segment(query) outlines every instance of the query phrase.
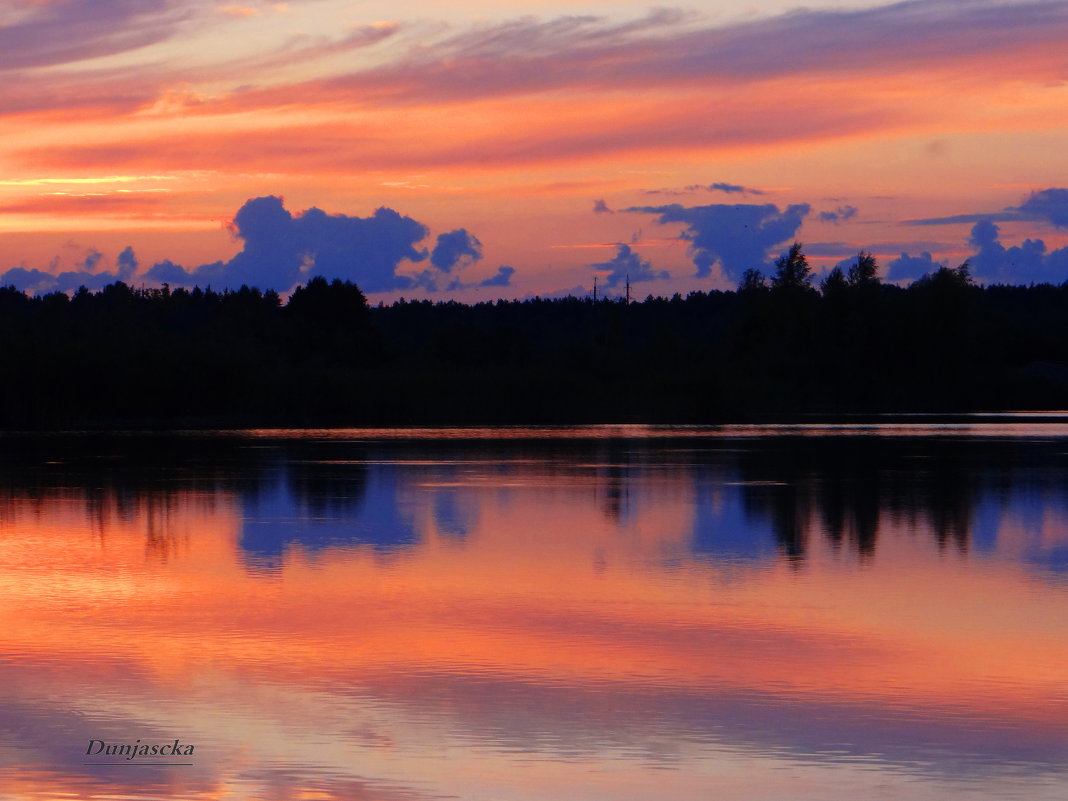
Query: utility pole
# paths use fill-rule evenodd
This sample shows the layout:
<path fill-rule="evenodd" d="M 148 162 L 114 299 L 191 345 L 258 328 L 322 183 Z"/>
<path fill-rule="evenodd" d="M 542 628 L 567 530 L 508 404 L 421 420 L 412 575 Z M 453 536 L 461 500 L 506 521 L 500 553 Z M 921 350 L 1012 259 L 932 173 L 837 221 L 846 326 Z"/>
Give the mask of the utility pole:
<path fill-rule="evenodd" d="M 629 305 L 631 302 L 631 293 L 630 289 L 629 272 L 626 277 L 626 303 Z"/>
<path fill-rule="evenodd" d="M 597 277 L 595 274 L 593 281 L 593 301 L 596 303 L 598 296 Z"/>

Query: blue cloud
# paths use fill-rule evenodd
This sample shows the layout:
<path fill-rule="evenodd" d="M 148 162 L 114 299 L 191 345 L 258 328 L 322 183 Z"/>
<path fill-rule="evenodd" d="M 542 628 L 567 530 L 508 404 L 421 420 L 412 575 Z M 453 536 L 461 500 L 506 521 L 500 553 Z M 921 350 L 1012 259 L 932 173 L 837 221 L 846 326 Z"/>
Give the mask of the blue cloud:
<path fill-rule="evenodd" d="M 155 264 L 148 272 L 146 276 L 152 280 L 161 283 L 184 285 L 190 280 L 190 275 L 182 266 L 175 263 L 168 259 L 164 260 Z"/>
<path fill-rule="evenodd" d="M 97 290 L 117 281 L 128 281 L 136 271 L 138 263 L 132 247 L 127 247 L 118 256 L 115 271 L 98 271 L 102 257 L 101 252 L 93 248 L 89 249 L 81 262 L 76 265 L 76 269 L 56 274 L 35 269 L 14 268 L 0 274 L 0 286 L 13 286 L 22 291 L 40 294 L 54 291 L 71 292 L 83 286 L 91 290 Z"/>
<path fill-rule="evenodd" d="M 505 287 L 512 286 L 511 279 L 516 271 L 512 266 L 500 265 L 496 274 L 480 281 L 465 282 L 457 276 L 444 288 L 448 291 L 455 291 L 474 288 L 499 287 Z M 432 291 L 437 290 L 437 282 L 435 276 L 428 275 L 429 271 L 425 271 L 422 275 L 430 284 L 428 288 Z"/>
<path fill-rule="evenodd" d="M 744 193 L 754 195 L 765 195 L 764 191 L 754 188 L 726 182 L 714 182 L 710 184 L 691 184 L 679 189 L 669 189 L 647 190 L 643 194 L 652 195 L 662 194 L 667 195 L 679 195 L 701 191 L 706 192 L 721 192 L 727 194 L 739 194 Z"/>
<path fill-rule="evenodd" d="M 1068 189 L 1060 188 L 1050 188 L 1034 192 L 1017 208 L 1024 219 L 1040 219 L 1048 221 L 1057 227 L 1068 227 Z"/>
<path fill-rule="evenodd" d="M 413 288 L 420 285 L 420 278 L 397 273 L 401 261 L 416 263 L 427 259 L 427 250 L 415 247 L 430 233 L 426 226 L 389 208 L 379 208 L 368 218 L 332 215 L 314 207 L 295 217 L 284 207 L 281 197 L 268 196 L 248 200 L 234 218 L 233 231 L 244 242 L 242 250 L 227 262 L 218 262 L 186 271 L 167 260 L 152 267 L 146 275 L 149 279 L 187 285 L 208 283 L 233 287 L 245 284 L 284 291 L 302 281 L 318 276 L 351 280 L 368 292 Z"/>
<path fill-rule="evenodd" d="M 933 260 L 931 253 L 926 251 L 917 256 L 911 256 L 908 252 L 903 252 L 900 257 L 891 261 L 887 269 L 887 281 L 916 280 L 944 266 L 944 262 Z"/>
<path fill-rule="evenodd" d="M 727 194 L 744 193 L 755 195 L 762 195 L 766 192 L 755 188 L 724 182 L 714 182 L 708 185 L 691 185 L 685 188 L 690 191 L 701 190 L 712 192 L 722 192 Z"/>
<path fill-rule="evenodd" d="M 481 248 L 483 244 L 474 236 L 464 229 L 460 228 L 450 232 L 442 234 L 437 237 L 437 243 L 430 256 L 431 263 L 437 268 L 445 272 L 449 272 L 459 263 L 463 260 L 465 266 L 482 258 Z"/>
<path fill-rule="evenodd" d="M 1007 248 L 999 241 L 999 226 L 988 220 L 977 222 L 972 228 L 969 243 L 976 251 L 969 259 L 975 279 L 988 283 L 1025 284 L 1030 283 L 1060 283 L 1068 279 L 1068 247 L 1047 253 L 1047 246 L 1042 239 L 1025 239 L 1020 245 Z"/>
<path fill-rule="evenodd" d="M 498 287 L 511 286 L 511 279 L 515 272 L 515 268 L 505 265 L 498 266 L 498 272 L 494 275 L 478 283 L 478 287 Z"/>
<path fill-rule="evenodd" d="M 142 276 L 149 281 L 181 286 L 206 285 L 235 288 L 243 284 L 282 291 L 315 277 L 351 280 L 367 293 L 420 288 L 436 292 L 444 278 L 482 258 L 482 242 L 463 227 L 438 236 L 432 254 L 419 244 L 430 234 L 426 225 L 388 208 L 380 208 L 367 218 L 328 213 L 314 207 L 298 215 L 291 214 L 278 196 L 250 198 L 236 213 L 230 229 L 243 245 L 233 258 L 188 269 L 166 258 L 155 264 Z M 130 281 L 140 266 L 132 248 L 127 247 L 118 255 L 114 272 L 98 270 L 103 255 L 95 249 L 88 251 L 76 270 L 57 274 L 18 267 L 0 275 L 0 283 L 31 292 L 72 291 L 83 285 L 95 290 L 120 280 Z M 490 278 L 488 286 L 509 286 L 515 269 L 507 266 Z M 403 262 L 420 263 L 429 259 L 431 267 L 413 275 L 397 272 Z"/>
<path fill-rule="evenodd" d="M 812 210 L 808 204 L 794 204 L 783 210 L 772 204 L 718 204 L 690 207 L 673 204 L 668 206 L 632 207 L 626 211 L 658 215 L 658 223 L 684 223 L 686 227 L 679 237 L 690 244 L 689 253 L 696 267 L 696 275 L 701 278 L 710 275 L 712 266 L 718 262 L 728 278 L 736 281 L 746 269 L 768 267 L 769 253 L 778 246 L 794 238 L 804 218 Z"/>
<path fill-rule="evenodd" d="M 974 223 L 986 221 L 1006 222 L 1021 219 L 1017 213 L 1012 211 L 1007 212 L 985 213 L 970 213 L 930 218 L 909 219 L 901 221 L 901 225 L 916 226 L 930 226 L 954 224 Z"/>
<path fill-rule="evenodd" d="M 0 275 L 0 285 L 5 287 L 12 286 L 23 291 L 37 292 L 48 291 L 55 287 L 56 275 L 35 269 L 29 269 L 18 267 L 6 271 Z"/>
<path fill-rule="evenodd" d="M 836 225 L 855 217 L 859 210 L 855 206 L 849 205 L 845 205 L 840 207 L 835 211 L 824 211 L 819 213 L 819 220 L 825 222 L 830 222 Z"/>
<path fill-rule="evenodd" d="M 610 272 L 604 284 L 609 288 L 617 286 L 625 282 L 629 278 L 630 283 L 668 279 L 671 275 L 666 271 L 653 269 L 650 260 L 642 259 L 628 244 L 618 243 L 615 257 L 605 262 L 590 264 L 594 270 Z"/>
<path fill-rule="evenodd" d="M 710 191 L 721 191 L 725 193 L 743 193 L 747 191 L 746 187 L 739 185 L 731 184 L 723 182 L 715 182 L 706 187 Z"/>
<path fill-rule="evenodd" d="M 127 246 L 117 257 L 117 274 L 120 280 L 127 281 L 136 273 L 139 263 L 131 246 Z"/>

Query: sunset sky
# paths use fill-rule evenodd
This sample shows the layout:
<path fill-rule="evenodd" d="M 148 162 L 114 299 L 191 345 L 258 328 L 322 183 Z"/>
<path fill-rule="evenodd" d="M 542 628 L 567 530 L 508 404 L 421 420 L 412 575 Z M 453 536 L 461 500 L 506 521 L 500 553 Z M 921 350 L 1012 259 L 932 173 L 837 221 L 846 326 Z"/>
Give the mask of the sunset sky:
<path fill-rule="evenodd" d="M 1067 277 L 1068 198 L 1068 3 L 1051 0 L 922 0 L 898 3 L 692 2 L 666 8 L 619 0 L 415 0 L 406 3 L 344 0 L 109 0 L 9 0 L 0 6 L 0 283 L 38 292 L 109 283 L 233 286 L 248 283 L 284 291 L 316 274 L 353 279 L 376 300 L 400 295 L 463 299 L 585 293 L 598 280 L 611 293 L 629 274 L 639 296 L 734 286 L 744 268 L 765 266 L 797 238 L 820 271 L 866 248 L 877 255 L 885 279 L 907 282 L 937 266 L 971 257 L 975 274 L 986 282 L 1064 281 Z"/>

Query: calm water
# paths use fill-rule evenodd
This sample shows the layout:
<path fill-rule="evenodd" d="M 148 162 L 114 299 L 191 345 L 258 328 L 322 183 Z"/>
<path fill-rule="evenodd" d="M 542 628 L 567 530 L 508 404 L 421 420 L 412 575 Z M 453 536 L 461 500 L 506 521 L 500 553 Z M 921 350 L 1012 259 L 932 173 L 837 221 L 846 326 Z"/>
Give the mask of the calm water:
<path fill-rule="evenodd" d="M 466 801 L 724 798 L 742 801 L 893 799 L 1058 799 L 1068 798 L 1068 427 L 1060 418 L 984 422 L 692 429 L 619 428 L 467 431 L 232 432 L 220 435 L 0 437 L 0 799 L 462 799 Z M 194 744 L 189 766 L 85 755 L 89 741 L 170 743 Z"/>

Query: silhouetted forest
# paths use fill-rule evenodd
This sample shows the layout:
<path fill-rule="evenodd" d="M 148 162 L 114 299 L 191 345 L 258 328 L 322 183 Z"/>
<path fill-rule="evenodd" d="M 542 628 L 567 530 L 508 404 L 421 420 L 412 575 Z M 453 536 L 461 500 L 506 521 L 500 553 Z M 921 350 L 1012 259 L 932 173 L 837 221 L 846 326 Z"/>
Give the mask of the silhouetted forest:
<path fill-rule="evenodd" d="M 28 296 L 13 288 L 0 289 L 0 358 L 6 379 L 0 392 L 0 424 L 7 428 L 100 425 L 318 425 L 606 422 L 708 422 L 810 414 L 1065 408 L 1068 404 L 1068 285 L 976 286 L 965 265 L 939 270 L 905 288 L 881 283 L 874 258 L 862 252 L 849 270 L 835 269 L 817 286 L 800 246 L 796 244 L 768 277 L 750 269 L 736 291 L 709 291 L 629 303 L 619 299 L 537 299 L 478 303 L 404 301 L 372 307 L 353 283 L 314 279 L 283 303 L 278 294 L 243 287 L 238 291 L 134 289 L 119 281 L 101 290 Z"/>

